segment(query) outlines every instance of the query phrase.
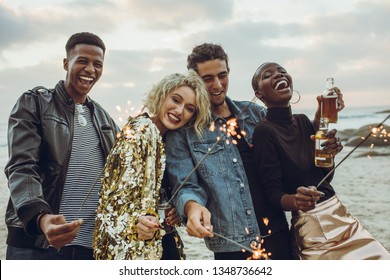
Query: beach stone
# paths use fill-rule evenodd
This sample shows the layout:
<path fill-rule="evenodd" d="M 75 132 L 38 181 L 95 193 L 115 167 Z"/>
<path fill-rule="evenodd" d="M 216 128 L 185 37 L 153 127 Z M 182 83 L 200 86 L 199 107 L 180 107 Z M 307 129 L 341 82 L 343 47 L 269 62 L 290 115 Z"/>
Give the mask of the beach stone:
<path fill-rule="evenodd" d="M 363 137 L 367 137 L 374 127 L 376 127 L 376 124 L 371 124 L 360 127 L 359 129 L 348 129 L 338 132 L 338 135 L 343 142 L 345 146 L 356 146 L 362 141 Z M 360 146 L 368 147 L 372 145 L 379 147 L 386 147 L 390 146 L 390 126 L 384 124 L 380 130 L 380 132 L 376 136 L 372 135 L 368 137 L 368 139 L 363 142 Z"/>
<path fill-rule="evenodd" d="M 371 136 L 370 138 L 363 142 L 360 146 L 367 147 L 374 145 L 374 146 L 381 147 L 385 147 L 390 146 L 390 140 L 388 139 L 380 138 L 374 137 Z M 355 137 L 352 137 L 345 142 L 345 146 L 357 146 L 362 140 L 362 138 L 357 136 L 353 136 Z"/>

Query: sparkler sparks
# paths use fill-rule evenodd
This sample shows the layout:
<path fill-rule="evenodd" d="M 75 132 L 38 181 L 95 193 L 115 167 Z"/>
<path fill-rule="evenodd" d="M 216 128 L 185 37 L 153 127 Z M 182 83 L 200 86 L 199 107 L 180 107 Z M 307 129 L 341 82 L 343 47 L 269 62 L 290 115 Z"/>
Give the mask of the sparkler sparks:
<path fill-rule="evenodd" d="M 197 170 L 199 166 L 209 154 L 213 151 L 215 147 L 221 139 L 224 139 L 227 145 L 232 143 L 236 145 L 237 141 L 236 139 L 240 140 L 248 134 L 244 131 L 238 131 L 238 125 L 236 117 L 231 119 L 227 120 L 225 125 L 219 126 L 219 130 L 221 131 L 223 135 L 217 137 L 215 143 L 211 145 L 207 152 L 204 156 L 191 171 L 186 177 L 179 187 L 178 186 L 168 202 L 169 204 L 178 192 L 193 173 Z M 262 248 L 263 240 L 261 237 L 257 237 L 256 239 L 251 241 L 250 247 L 244 246 L 234 241 L 219 234 L 214 232 L 215 235 L 241 247 L 244 250 L 252 253 L 251 259 L 267 259 L 272 253 L 266 253 L 264 248 Z M 131 138 L 135 136 L 135 132 L 129 128 L 123 127 L 124 136 L 127 138 Z M 209 129 L 214 132 L 216 126 L 214 122 L 212 122 Z M 122 112 L 123 110 L 121 106 L 117 106 L 117 111 Z M 83 203 L 80 209 L 83 207 L 84 203 Z M 129 112 L 126 109 L 125 113 Z"/>
<path fill-rule="evenodd" d="M 271 253 L 267 253 L 263 247 L 262 249 L 262 245 L 264 241 L 264 240 L 259 237 L 256 237 L 256 239 L 251 241 L 250 246 L 251 248 L 248 247 L 238 243 L 233 240 L 215 232 L 213 232 L 214 235 L 234 244 L 240 247 L 241 247 L 243 252 L 247 251 L 252 253 L 252 256 L 247 259 L 250 260 L 268 260 L 270 255 L 271 257 Z"/>
<path fill-rule="evenodd" d="M 122 105 L 116 105 L 116 107 L 115 107 L 117 111 L 120 115 L 117 118 L 117 119 L 119 123 L 120 124 L 127 120 L 128 118 L 128 116 L 132 116 L 139 115 L 143 110 L 143 108 L 138 108 L 136 111 L 136 109 L 133 105 L 132 107 L 132 102 L 131 100 L 127 100 L 126 104 L 128 105 L 125 107 L 120 106 Z M 122 112 L 125 115 L 123 116 L 122 117 Z"/>
<path fill-rule="evenodd" d="M 213 232 L 214 235 L 223 239 L 242 248 L 243 253 L 247 251 L 253 254 L 247 259 L 249 260 L 267 260 L 272 255 L 269 251 L 268 254 L 265 249 L 262 246 L 264 242 L 264 239 L 258 236 L 253 240 L 250 243 L 250 247 L 245 246 L 216 232 Z M 249 232 L 247 228 L 245 228 L 246 233 L 249 234 Z"/>
<path fill-rule="evenodd" d="M 262 247 L 263 243 L 264 243 L 264 239 L 260 238 L 261 237 L 256 237 L 256 239 L 252 241 L 250 245 L 252 249 L 252 256 L 249 258 L 247 259 L 252 260 L 268 260 L 272 254 L 271 252 L 266 252 L 265 248 Z"/>
<path fill-rule="evenodd" d="M 380 135 L 384 135 L 389 136 L 390 132 L 389 135 L 386 131 L 386 129 L 383 129 L 383 125 L 390 117 L 390 113 L 382 122 L 375 127 L 371 129 L 370 133 L 365 137 L 362 137 L 362 140 L 334 167 L 330 170 L 326 176 L 317 184 L 316 188 L 318 189 L 321 184 L 333 173 L 338 166 L 343 162 L 364 142 L 371 136 L 372 136 L 376 137 L 378 132 L 380 132 Z M 382 131 L 384 131 L 383 134 L 382 133 Z"/>
<path fill-rule="evenodd" d="M 233 118 L 228 120 L 226 124 L 222 125 L 219 129 L 224 133 L 226 134 L 226 139 L 225 141 L 228 146 L 230 143 L 229 138 L 231 138 L 235 136 L 240 139 L 242 134 L 242 136 L 246 135 L 246 131 L 240 131 L 240 133 L 237 133 L 237 127 L 238 127 L 236 118 Z M 170 203 L 190 177 L 198 168 L 206 158 L 214 149 L 218 143 L 221 139 L 220 135 L 216 139 L 216 140 L 212 146 L 208 148 L 208 151 L 194 167 L 189 174 L 185 177 L 183 181 L 176 189 L 169 200 L 168 203 Z M 215 131 L 216 126 L 214 121 L 212 121 L 209 127 L 209 131 Z M 233 144 L 237 144 L 237 142 L 234 138 L 232 141 Z"/>

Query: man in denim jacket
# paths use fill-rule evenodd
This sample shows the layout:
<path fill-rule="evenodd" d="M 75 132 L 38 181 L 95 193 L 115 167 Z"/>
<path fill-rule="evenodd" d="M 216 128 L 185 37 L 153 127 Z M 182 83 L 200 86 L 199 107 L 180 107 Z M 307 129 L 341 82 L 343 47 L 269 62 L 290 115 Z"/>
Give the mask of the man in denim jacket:
<path fill-rule="evenodd" d="M 254 163 L 251 152 L 252 134 L 255 127 L 264 117 L 266 112 L 264 107 L 247 101 L 234 101 L 227 97 L 229 67 L 227 55 L 221 46 L 207 43 L 195 47 L 188 57 L 188 68 L 196 71 L 203 79 L 208 89 L 211 101 L 214 121 L 211 125 L 211 129 L 206 131 L 201 139 L 197 137 L 193 127 L 189 126 L 168 133 L 166 137 L 167 169 L 175 194 L 174 203 L 182 219 L 186 224 L 189 235 L 201 238 L 205 237 L 206 246 L 214 252 L 215 259 L 246 259 L 252 255 L 249 251 L 243 252 L 242 248 L 250 248 L 251 241 L 263 236 L 265 250 L 272 253 L 272 259 L 290 259 L 290 248 L 287 222 L 283 212 L 279 209 L 272 209 L 264 199 L 259 185 L 260 181 L 254 169 Z M 262 208 L 255 214 L 251 195 L 251 188 L 254 202 Z M 270 220 L 268 227 L 263 221 L 264 217 Z"/>

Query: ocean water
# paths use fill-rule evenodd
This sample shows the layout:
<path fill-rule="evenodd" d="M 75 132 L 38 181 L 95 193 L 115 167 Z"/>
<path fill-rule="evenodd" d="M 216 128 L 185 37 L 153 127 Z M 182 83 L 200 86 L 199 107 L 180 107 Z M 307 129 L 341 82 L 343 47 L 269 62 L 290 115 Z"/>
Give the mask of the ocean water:
<path fill-rule="evenodd" d="M 379 113 L 385 111 L 390 111 L 390 105 L 386 106 L 368 107 L 347 107 L 340 112 L 339 111 L 338 122 L 337 124 L 331 124 L 332 128 L 336 128 L 340 131 L 346 129 L 356 129 L 368 124 L 378 124 L 382 122 L 390 113 Z M 0 148 L 7 148 L 7 122 L 0 122 Z M 292 108 L 294 113 L 303 113 L 307 115 L 312 120 L 314 115 L 314 110 L 310 109 L 296 109 Z M 390 118 L 384 123 L 390 126 Z"/>
<path fill-rule="evenodd" d="M 5 142 L 6 144 L 7 138 L 7 123 L 5 122 L 0 122 L 0 146 L 2 146 Z"/>
<path fill-rule="evenodd" d="M 365 125 L 370 124 L 374 124 L 376 125 L 382 122 L 390 113 L 390 105 L 386 106 L 368 107 L 347 107 L 340 111 L 338 115 L 338 120 L 337 124 L 330 124 L 332 128 L 336 128 L 340 131 L 346 129 L 357 129 Z M 314 110 L 310 109 L 300 110 L 296 110 L 295 111 L 293 107 L 294 113 L 303 113 L 307 115 L 312 120 L 314 115 Z M 390 125 L 390 118 L 383 124 Z M 387 111 L 387 113 L 379 113 L 384 111 Z"/>

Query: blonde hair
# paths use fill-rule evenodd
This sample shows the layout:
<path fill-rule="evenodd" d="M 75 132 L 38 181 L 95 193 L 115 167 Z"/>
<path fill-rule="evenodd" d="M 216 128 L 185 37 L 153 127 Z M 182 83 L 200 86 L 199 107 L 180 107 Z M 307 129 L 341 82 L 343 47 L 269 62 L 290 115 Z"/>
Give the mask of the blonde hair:
<path fill-rule="evenodd" d="M 144 103 L 149 112 L 154 115 L 158 114 L 163 103 L 168 94 L 182 86 L 187 86 L 194 90 L 196 97 L 196 111 L 192 119 L 194 128 L 198 136 L 201 136 L 204 129 L 209 123 L 211 120 L 211 115 L 210 102 L 208 92 L 202 79 L 195 71 L 189 70 L 187 75 L 185 75 L 178 73 L 171 74 L 166 76 L 148 92 Z"/>

